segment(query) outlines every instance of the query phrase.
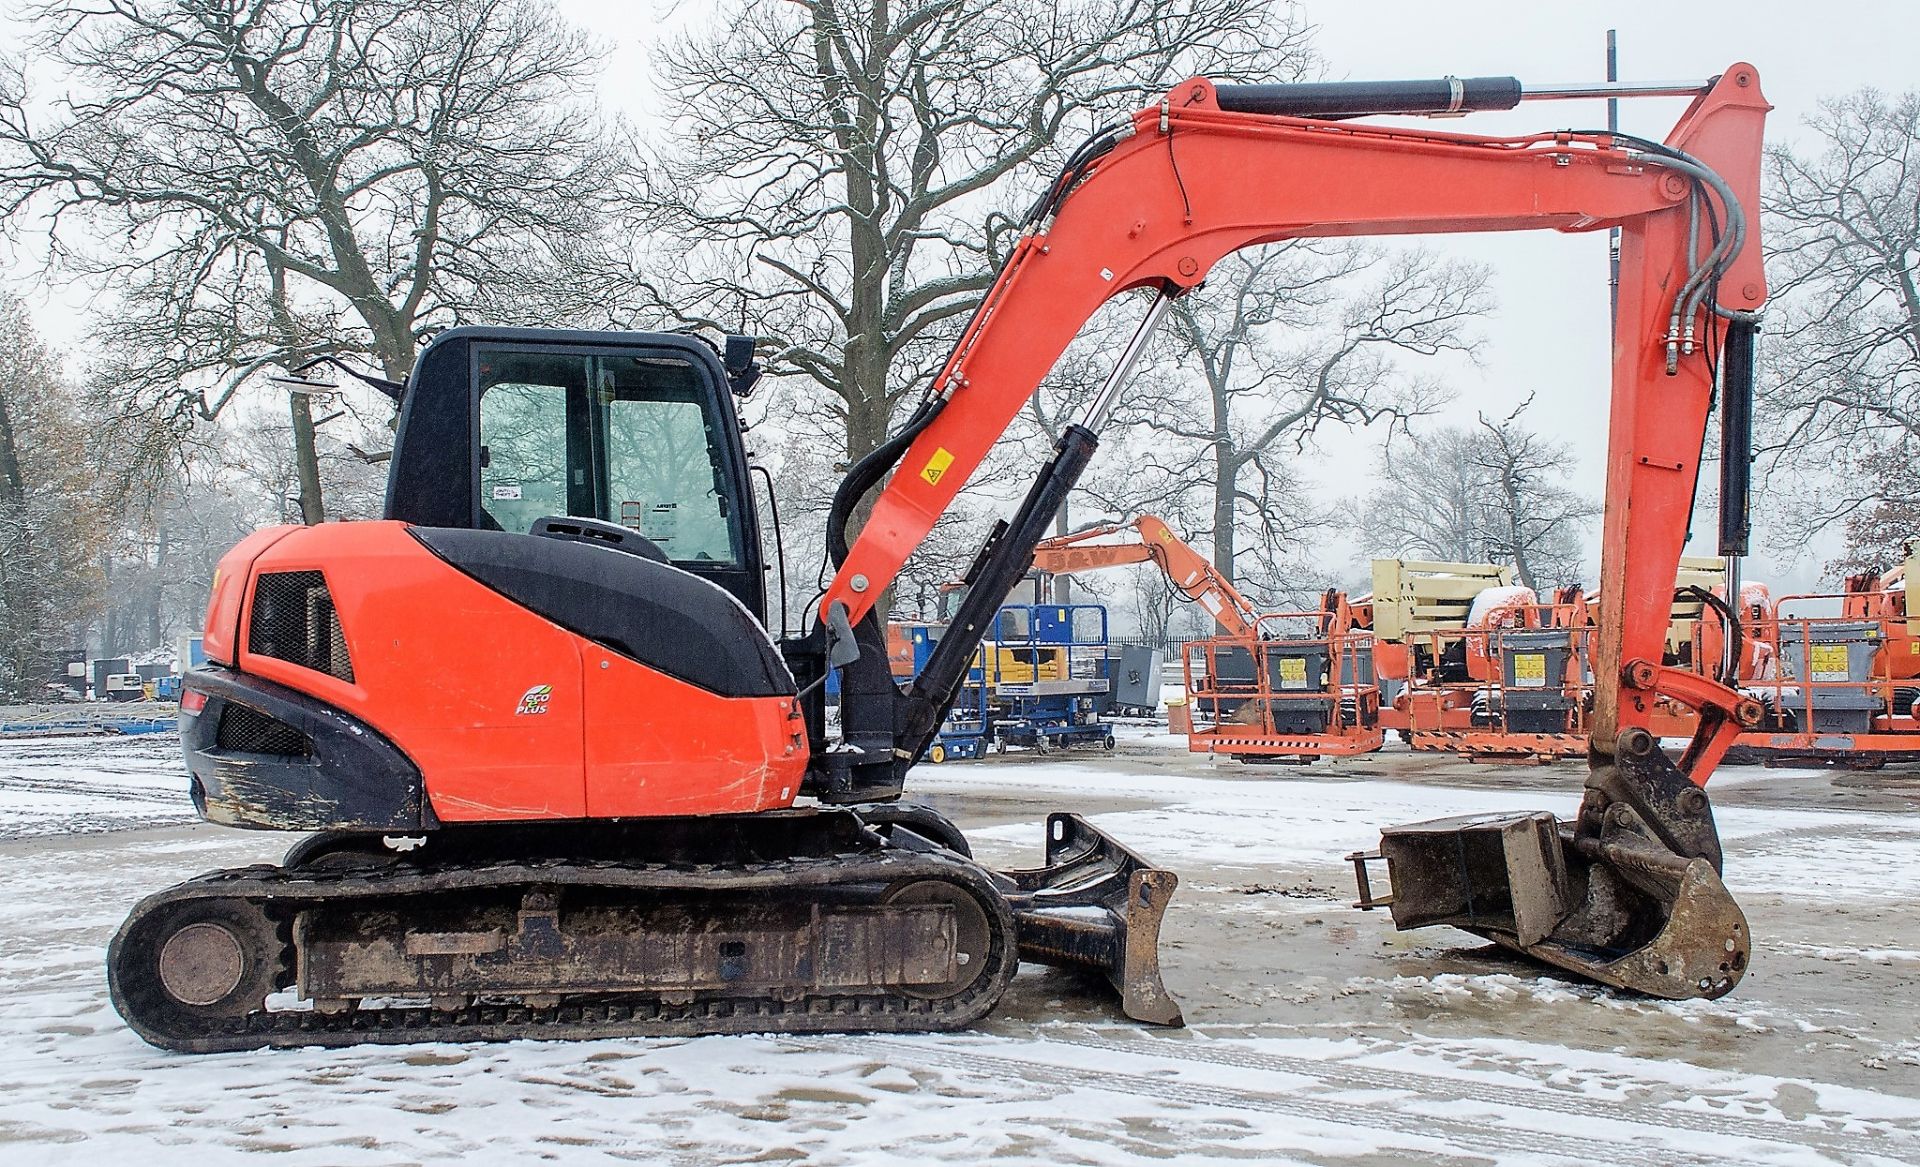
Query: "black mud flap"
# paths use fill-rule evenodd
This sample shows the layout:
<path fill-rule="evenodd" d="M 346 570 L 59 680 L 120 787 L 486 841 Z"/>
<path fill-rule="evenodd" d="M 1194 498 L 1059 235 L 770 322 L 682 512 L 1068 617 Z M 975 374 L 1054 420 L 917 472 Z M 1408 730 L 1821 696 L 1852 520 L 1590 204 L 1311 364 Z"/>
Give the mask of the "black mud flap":
<path fill-rule="evenodd" d="M 1622 733 L 1613 761 L 1596 757 L 1578 818 L 1562 824 L 1550 813 L 1468 816 L 1385 828 L 1378 851 L 1353 855 L 1363 909 L 1388 907 L 1399 930 L 1442 924 L 1463 929 L 1520 953 L 1603 984 L 1666 999 L 1716 998 L 1730 991 L 1743 977 L 1750 957 L 1750 934 L 1743 914 L 1720 879 L 1721 851 L 1708 800 L 1643 731 Z M 1373 896 L 1366 864 L 1384 858 L 1392 890 L 1386 898 Z"/>
<path fill-rule="evenodd" d="M 1179 882 L 1175 873 L 1154 866 L 1076 814 L 1056 813 L 1047 817 L 1044 868 L 995 872 L 1015 910 L 1019 951 L 1022 959 L 1062 967 L 1089 969 L 1102 973 L 1119 992 L 1123 1011 L 1130 1019 L 1173 1027 L 1184 1023 L 1178 1002 L 1168 993 L 1161 979 L 1158 948 L 1161 919 Z"/>

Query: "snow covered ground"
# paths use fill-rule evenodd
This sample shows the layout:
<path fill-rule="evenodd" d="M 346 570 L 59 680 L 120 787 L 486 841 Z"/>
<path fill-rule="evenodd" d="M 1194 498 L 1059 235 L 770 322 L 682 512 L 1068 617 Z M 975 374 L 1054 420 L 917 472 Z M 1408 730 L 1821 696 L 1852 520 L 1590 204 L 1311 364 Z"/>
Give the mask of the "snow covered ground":
<path fill-rule="evenodd" d="M 155 1052 L 119 1024 L 102 984 L 103 947 L 128 907 L 147 891 L 209 868 L 276 858 L 289 839 L 192 825 L 170 739 L 48 739 L 0 743 L 0 1136 L 0 1163 L 212 1164 L 258 1155 L 297 1165 L 534 1162 L 1084 1163 L 1519 1164 L 1912 1164 L 1920 1161 L 1920 845 L 1913 805 L 1920 778 L 1830 807 L 1826 775 L 1736 771 L 1717 792 L 1730 883 L 1758 937 L 1753 973 L 1723 1001 L 1664 1004 L 1618 997 L 1489 954 L 1455 932 L 1395 934 L 1382 916 L 1348 910 L 1344 851 L 1370 844 L 1380 824 L 1469 810 L 1572 807 L 1578 769 L 1487 770 L 1398 755 L 1306 771 L 1214 766 L 1139 728 L 1114 756 L 997 760 L 917 770 L 918 788 L 964 823 L 990 862 L 1031 863 L 1047 809 L 1075 809 L 1183 875 L 1165 933 L 1166 980 L 1188 1009 L 1188 1029 L 1150 1031 L 1120 1019 L 1097 986 L 1057 973 L 1026 969 L 1002 1008 L 975 1032 L 948 1036 L 764 1038 L 359 1048 L 192 1057 Z"/>
<path fill-rule="evenodd" d="M 187 778 L 181 761 L 179 738 L 171 732 L 124 737 L 109 735 L 0 738 L 0 839 L 123 830 L 135 827 L 195 821 L 195 815 L 187 796 Z"/>

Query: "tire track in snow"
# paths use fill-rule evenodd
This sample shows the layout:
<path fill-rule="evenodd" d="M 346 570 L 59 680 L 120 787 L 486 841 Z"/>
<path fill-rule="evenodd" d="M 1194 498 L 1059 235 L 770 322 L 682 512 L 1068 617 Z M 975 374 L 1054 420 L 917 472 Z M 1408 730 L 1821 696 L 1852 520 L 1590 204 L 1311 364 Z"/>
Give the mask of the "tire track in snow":
<path fill-rule="evenodd" d="M 1439 1139 L 1460 1150 L 1506 1160 L 1518 1151 L 1539 1160 L 1620 1167 L 1678 1167 L 1683 1164 L 1705 1167 L 1724 1167 L 1724 1158 L 1696 1156 L 1661 1146 L 1630 1146 L 1528 1129 L 1388 1108 L 1372 1101 L 1348 1101 L 1121 1074 L 1061 1065 L 1024 1056 L 893 1039 L 826 1038 L 804 1041 L 804 1048 L 829 1050 L 868 1060 L 887 1050 L 898 1055 L 897 1066 L 926 1065 L 1069 1089 L 1133 1096 L 1159 1103 L 1184 1103 L 1201 1108 L 1250 1111 L 1389 1133 L 1412 1141 L 1406 1149 L 1417 1153 Z M 1305 1061 L 1311 1070 L 1284 1072 L 1308 1077 L 1335 1089 L 1375 1089 L 1379 1087 L 1347 1084 L 1328 1074 L 1324 1063 Z M 1041 1044 L 1072 1044 L 1049 1038 L 1037 1038 Z M 1404 1079 L 1395 1088 L 1408 1091 L 1412 1084 Z M 1195 1062 L 1170 1054 L 1166 1060 Z"/>
<path fill-rule="evenodd" d="M 1889 1130 L 1869 1135 L 1796 1126 L 1769 1120 L 1631 1103 L 1589 1099 L 1529 1083 L 1496 1084 L 1465 1078 L 1220 1047 L 1177 1039 L 1146 1037 L 1126 1042 L 1097 1037 L 1065 1038 L 1042 1036 L 1041 1041 L 1117 1053 L 1313 1077 L 1339 1089 L 1413 1091 L 1423 1100 L 1442 1102 L 1466 1101 L 1550 1112 L 1576 1118 L 1611 1121 L 1809 1148 L 1825 1152 L 1920 1162 L 1920 1141 Z"/>
<path fill-rule="evenodd" d="M 144 801 L 162 804 L 186 801 L 186 781 L 182 779 L 177 790 L 159 788 L 130 779 L 121 782 L 79 780 L 68 778 L 43 778 L 24 775 L 0 775 L 0 791 L 11 791 L 80 797 L 99 797 L 116 801 Z"/>

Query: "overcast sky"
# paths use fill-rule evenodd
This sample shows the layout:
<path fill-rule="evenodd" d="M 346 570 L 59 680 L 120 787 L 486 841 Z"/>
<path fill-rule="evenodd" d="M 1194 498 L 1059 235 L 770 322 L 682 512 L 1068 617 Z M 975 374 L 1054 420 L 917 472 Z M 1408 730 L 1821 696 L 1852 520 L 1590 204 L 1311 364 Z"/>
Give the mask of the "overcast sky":
<path fill-rule="evenodd" d="M 1604 30 L 1617 28 L 1623 80 L 1692 79 L 1716 74 L 1737 59 L 1755 64 L 1775 110 L 1768 121 L 1771 142 L 1803 139 L 1802 122 L 1821 99 L 1869 85 L 1895 91 L 1914 87 L 1914 47 L 1920 44 L 1920 4 L 1907 0 L 1844 0 L 1822 4 L 1761 0 L 1719 5 L 1623 0 L 1607 3 L 1504 3 L 1464 0 L 1441 4 L 1395 0 L 1365 0 L 1346 4 L 1318 3 L 1311 8 L 1331 74 L 1359 79 L 1395 76 L 1511 74 L 1536 83 L 1604 78 Z M 1597 494 L 1601 487 L 1607 408 L 1608 344 L 1605 237 L 1528 235 L 1436 238 L 1431 246 L 1494 263 L 1498 312 L 1488 323 L 1483 367 L 1462 377 L 1459 413 L 1470 423 L 1476 404 L 1492 412 L 1536 389 L 1538 426 L 1578 445 L 1580 483 Z M 1604 126 L 1604 102 L 1535 104 L 1463 123 L 1497 132 L 1567 125 Z M 1830 548 L 1815 548 L 1795 563 L 1757 555 L 1754 575 L 1800 591 L 1811 585 Z M 1623 129 L 1661 137 L 1685 107 L 1680 101 L 1645 100 L 1622 104 Z"/>
<path fill-rule="evenodd" d="M 1870 85 L 1894 91 L 1913 87 L 1915 46 L 1920 46 L 1920 0 L 1835 0 L 1822 4 L 1782 0 L 1679 4 L 1666 0 L 1543 3 L 1488 0 L 1321 0 L 1306 5 L 1330 78 L 1360 79 L 1511 74 L 1533 84 L 1603 80 L 1605 30 L 1618 29 L 1621 77 L 1629 81 L 1702 79 L 1741 59 L 1756 65 L 1775 109 L 1768 126 L 1773 142 L 1799 138 L 1801 120 L 1822 98 Z M 1576 484 L 1597 496 L 1603 483 L 1609 373 L 1605 235 L 1512 235 L 1434 237 L 1424 243 L 1436 250 L 1493 264 L 1497 311 L 1485 322 L 1482 364 L 1452 372 L 1459 394 L 1451 419 L 1471 425 L 1477 411 L 1503 415 L 1532 391 L 1537 401 L 1528 415 L 1537 427 L 1576 446 Z M 557 0 L 560 11 L 604 36 L 615 47 L 604 98 L 615 107 L 639 113 L 647 104 L 645 47 L 668 10 L 672 24 L 698 19 L 703 6 L 689 3 L 652 10 L 605 0 Z M 1480 115 L 1443 128 L 1501 133 L 1604 124 L 1604 102 L 1528 103 L 1512 113 Z M 1324 497 L 1336 489 L 1318 467 L 1370 461 L 1379 435 L 1331 437 L 1305 467 Z M 1662 137 L 1686 106 L 1682 99 L 1623 102 L 1622 129 Z M 1811 585 L 1830 548 L 1815 548 L 1795 562 L 1757 555 L 1755 575 L 1797 589 Z M 1597 524 L 1589 564 L 1597 567 Z"/>
<path fill-rule="evenodd" d="M 1330 77 L 1355 79 L 1512 74 L 1534 84 L 1602 79 L 1605 29 L 1618 28 L 1622 77 L 1628 81 L 1705 78 L 1739 59 L 1755 64 L 1776 110 L 1769 124 L 1772 141 L 1791 141 L 1800 135 L 1799 122 L 1822 98 L 1870 85 L 1894 91 L 1912 87 L 1914 47 L 1920 46 L 1920 0 L 1745 0 L 1737 4 L 1677 4 L 1667 0 L 1553 3 L 1482 0 L 1320 0 L 1307 6 Z M 1605 236 L 1528 235 L 1436 237 L 1428 244 L 1445 253 L 1492 263 L 1498 310 L 1484 325 L 1487 342 L 1480 367 L 1457 370 L 1455 419 L 1471 424 L 1477 410 L 1503 414 L 1530 391 L 1536 391 L 1535 425 L 1577 446 L 1577 484 L 1597 495 L 1602 481 L 1608 378 Z M 703 20 L 708 6 L 694 0 L 654 5 L 613 0 L 554 0 L 558 12 L 603 37 L 612 51 L 602 89 L 607 105 L 643 119 L 653 97 L 647 86 L 647 46 L 661 29 Z M 1605 123 L 1602 102 L 1528 104 L 1509 114 L 1481 115 L 1445 127 L 1497 133 Z M 1330 439 L 1305 468 L 1324 496 L 1334 490 L 1314 468 L 1372 459 L 1376 435 Z M 1651 100 L 1625 103 L 1623 129 L 1662 137 L 1685 103 Z M 61 343 L 78 340 L 72 296 L 50 298 L 26 288 L 47 333 Z M 1830 548 L 1816 548 L 1797 563 L 1763 560 L 1754 566 L 1780 583 L 1807 584 Z"/>

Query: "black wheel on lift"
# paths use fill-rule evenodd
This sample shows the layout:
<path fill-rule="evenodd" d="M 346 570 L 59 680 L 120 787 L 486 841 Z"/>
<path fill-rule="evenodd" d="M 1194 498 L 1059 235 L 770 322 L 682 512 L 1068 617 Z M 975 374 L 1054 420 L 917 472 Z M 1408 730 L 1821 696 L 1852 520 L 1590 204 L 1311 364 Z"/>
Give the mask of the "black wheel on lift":
<path fill-rule="evenodd" d="M 1103 737 L 1101 744 L 1105 751 L 1110 753 L 1114 751 L 1116 747 L 1116 738 L 1110 733 Z"/>
<path fill-rule="evenodd" d="M 226 1032 L 264 1005 L 265 996 L 291 983 L 292 965 L 288 958 L 289 936 L 260 904 L 235 900 L 206 899 L 165 906 L 151 915 L 130 920 L 115 937 L 109 949 L 109 990 L 117 1008 L 137 1029 L 150 1030 L 176 1040 Z"/>

